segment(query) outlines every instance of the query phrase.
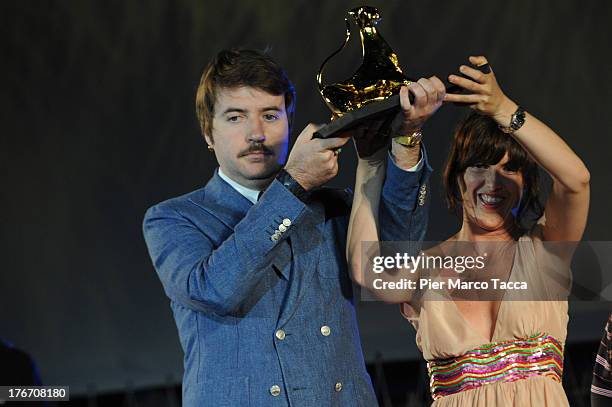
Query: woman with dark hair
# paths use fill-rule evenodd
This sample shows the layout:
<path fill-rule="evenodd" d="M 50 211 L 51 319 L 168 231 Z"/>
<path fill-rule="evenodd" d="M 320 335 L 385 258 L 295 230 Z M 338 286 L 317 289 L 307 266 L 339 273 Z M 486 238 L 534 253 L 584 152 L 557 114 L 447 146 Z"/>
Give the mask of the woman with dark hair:
<path fill-rule="evenodd" d="M 377 270 L 375 276 L 364 270 L 372 264 L 362 264 L 362 250 L 366 251 L 364 258 L 380 257 L 383 245 L 362 246 L 363 242 L 379 242 L 378 213 L 381 187 L 384 175 L 385 148 L 368 157 L 359 159 L 347 250 L 353 280 L 383 300 L 401 304 L 402 314 L 415 326 L 417 344 L 428 363 L 432 396 L 436 406 L 497 406 L 501 405 L 544 406 L 569 405 L 561 383 L 564 344 L 568 319 L 566 299 L 557 293 L 567 293 L 571 280 L 568 267 L 572 254 L 571 246 L 561 242 L 576 242 L 581 239 L 586 224 L 589 201 L 589 172 L 581 160 L 557 134 L 506 96 L 499 87 L 493 72 L 485 73 L 464 64 L 459 70 L 463 75 L 450 75 L 449 81 L 467 92 L 460 94 L 445 94 L 444 101 L 467 104 L 475 111 L 458 125 L 444 173 L 444 182 L 449 208 L 458 212 L 463 219 L 460 230 L 439 245 L 426 251 L 427 255 L 455 253 L 460 242 L 468 242 L 472 251 L 489 250 L 489 255 L 483 273 L 518 291 L 520 282 L 530 286 L 524 301 L 509 301 L 515 294 L 506 289 L 483 291 L 463 298 L 449 287 L 434 292 L 399 282 L 424 280 L 425 272 L 438 271 L 437 277 L 448 275 L 446 267 L 420 268 L 394 265 L 391 269 Z M 538 165 L 551 176 L 553 183 L 551 192 L 543 206 L 538 195 Z M 486 58 L 469 57 L 470 64 L 478 66 L 487 64 Z M 530 216 L 537 220 L 536 225 L 528 226 Z"/>

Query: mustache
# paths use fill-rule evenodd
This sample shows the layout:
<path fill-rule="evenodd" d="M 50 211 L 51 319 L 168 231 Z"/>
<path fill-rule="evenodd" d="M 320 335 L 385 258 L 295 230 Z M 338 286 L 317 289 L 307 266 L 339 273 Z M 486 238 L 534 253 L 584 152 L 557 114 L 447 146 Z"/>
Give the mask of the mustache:
<path fill-rule="evenodd" d="M 239 156 L 244 156 L 250 153 L 258 153 L 262 152 L 267 155 L 272 155 L 273 151 L 263 144 L 261 143 L 250 143 L 249 148 L 239 153 Z"/>

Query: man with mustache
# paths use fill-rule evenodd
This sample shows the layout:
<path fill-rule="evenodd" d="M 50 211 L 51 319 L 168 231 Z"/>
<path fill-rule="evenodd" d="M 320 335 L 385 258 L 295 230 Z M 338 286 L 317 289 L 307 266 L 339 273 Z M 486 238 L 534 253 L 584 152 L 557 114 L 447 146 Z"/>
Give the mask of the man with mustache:
<path fill-rule="evenodd" d="M 365 368 L 356 323 L 351 282 L 348 277 L 345 250 L 351 193 L 321 187 L 338 173 L 338 150 L 349 138 L 312 139 L 319 126 L 310 124 L 301 132 L 288 156 L 288 146 L 295 105 L 295 90 L 283 71 L 269 56 L 252 50 L 221 50 L 204 71 L 196 97 L 196 112 L 209 150 L 214 153 L 220 166 L 205 187 L 151 207 L 144 217 L 144 233 L 149 253 L 172 307 L 184 354 L 183 406 L 370 406 L 378 404 Z M 392 142 L 380 215 L 384 240 L 418 240 L 424 237 L 426 223 L 425 186 L 430 170 L 416 137 L 408 145 Z M 444 96 L 444 87 L 437 78 L 423 79 L 409 87 L 416 101 L 410 106 L 407 87 L 401 90 L 400 134 L 411 135 L 419 130 L 426 119 L 438 109 Z M 364 137 L 372 137 L 376 130 L 373 124 Z"/>

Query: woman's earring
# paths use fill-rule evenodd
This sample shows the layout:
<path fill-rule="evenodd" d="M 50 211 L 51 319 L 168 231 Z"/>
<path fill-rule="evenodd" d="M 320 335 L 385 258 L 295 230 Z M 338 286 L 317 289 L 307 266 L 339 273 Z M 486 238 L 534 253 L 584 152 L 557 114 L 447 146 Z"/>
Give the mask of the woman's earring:
<path fill-rule="evenodd" d="M 214 147 L 213 146 L 209 144 L 207 147 L 210 152 L 214 151 Z"/>

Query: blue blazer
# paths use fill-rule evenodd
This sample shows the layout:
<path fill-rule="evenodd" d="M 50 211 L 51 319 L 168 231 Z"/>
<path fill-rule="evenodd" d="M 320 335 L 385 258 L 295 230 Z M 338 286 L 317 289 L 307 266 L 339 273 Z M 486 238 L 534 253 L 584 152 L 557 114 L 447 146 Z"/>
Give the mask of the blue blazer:
<path fill-rule="evenodd" d="M 310 203 L 305 205 L 275 179 L 255 205 L 215 174 L 205 187 L 151 207 L 145 214 L 144 234 L 151 258 L 171 304 L 184 354 L 183 406 L 295 406 L 377 406 L 370 378 L 365 368 L 354 310 L 352 286 L 348 273 L 345 250 L 348 220 L 352 198 L 350 192 L 323 188 L 315 192 Z M 389 160 L 380 213 L 381 233 L 384 240 L 422 240 L 427 226 L 426 182 L 431 170 L 427 164 L 419 172 L 407 172 L 398 168 Z"/>

